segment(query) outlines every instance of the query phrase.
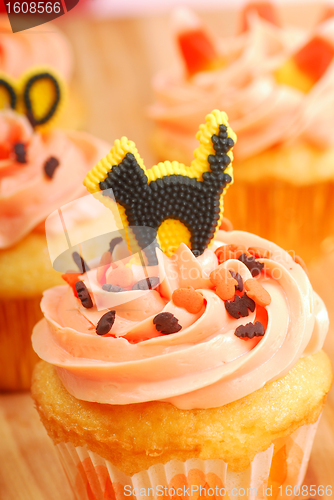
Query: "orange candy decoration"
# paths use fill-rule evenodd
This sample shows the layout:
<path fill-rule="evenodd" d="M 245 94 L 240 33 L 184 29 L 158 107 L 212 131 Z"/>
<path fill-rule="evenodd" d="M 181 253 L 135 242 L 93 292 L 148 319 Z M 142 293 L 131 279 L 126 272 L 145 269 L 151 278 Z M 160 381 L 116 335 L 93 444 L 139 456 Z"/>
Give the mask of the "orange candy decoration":
<path fill-rule="evenodd" d="M 189 313 L 196 314 L 200 312 L 204 304 L 204 298 L 200 292 L 198 292 L 191 287 L 181 288 L 174 290 L 172 295 L 172 299 L 174 303 L 177 307 L 181 307 L 187 310 Z"/>
<path fill-rule="evenodd" d="M 112 285 L 119 286 L 122 288 L 128 288 L 133 286 L 134 280 L 133 273 L 131 269 L 125 266 L 121 262 L 116 269 L 112 267 L 107 271 L 106 276 L 106 283 Z"/>
<path fill-rule="evenodd" d="M 247 257 L 249 254 L 247 251 L 246 247 L 242 245 L 238 245 L 230 244 L 229 245 L 225 245 L 218 248 L 215 252 L 215 253 L 217 257 L 219 265 L 220 264 L 230 259 L 237 259 L 239 258 L 241 254 L 246 253 Z"/>
<path fill-rule="evenodd" d="M 238 286 L 238 281 L 234 278 L 232 276 L 229 270 L 220 265 L 219 267 L 210 273 L 210 279 L 212 284 L 216 286 L 216 294 L 223 300 L 230 300 L 234 297 L 235 293 L 235 287 Z"/>
<path fill-rule="evenodd" d="M 271 299 L 270 295 L 264 287 L 255 279 L 249 279 L 244 282 L 244 287 L 247 293 L 247 296 L 253 300 L 258 305 L 264 307 L 271 303 Z"/>
<path fill-rule="evenodd" d="M 191 76 L 201 71 L 209 70 L 213 68 L 217 60 L 219 59 L 214 46 L 210 39 L 204 30 L 200 28 L 180 33 L 177 38 L 178 44 L 185 63 L 188 75 Z"/>

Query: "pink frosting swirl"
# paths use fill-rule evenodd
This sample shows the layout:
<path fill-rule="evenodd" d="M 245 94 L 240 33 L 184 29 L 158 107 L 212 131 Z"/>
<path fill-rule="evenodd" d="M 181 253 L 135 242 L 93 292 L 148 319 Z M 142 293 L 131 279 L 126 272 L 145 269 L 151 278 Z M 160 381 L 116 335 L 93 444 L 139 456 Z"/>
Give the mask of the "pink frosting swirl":
<path fill-rule="evenodd" d="M 50 213 L 66 203 L 86 194 L 86 190 L 82 185 L 82 179 L 88 171 L 110 148 L 108 144 L 86 133 L 54 129 L 43 132 L 35 132 L 25 117 L 13 111 L 1 111 L 0 117 L 0 249 L 9 247 L 19 241 L 47 217 Z M 54 157 L 59 161 L 59 165 L 51 179 L 45 174 L 43 166 L 50 157 Z M 27 163 L 18 163 L 13 147 L 18 143 L 24 143 L 26 152 Z"/>
<path fill-rule="evenodd" d="M 254 16 L 249 30 L 241 35 L 232 39 L 222 40 L 219 47 L 221 58 L 227 62 L 223 67 L 215 70 L 198 73 L 189 80 L 181 70 L 159 73 L 152 82 L 157 101 L 150 107 L 149 114 L 157 124 L 160 136 L 165 143 L 173 144 L 185 152 L 190 159 L 197 144 L 194 137 L 202 116 L 212 108 L 224 109 L 228 115 L 230 124 L 238 137 L 238 142 L 235 148 L 235 159 L 242 160 L 257 154 L 277 144 L 292 140 L 302 140 L 324 148 L 334 145 L 333 121 L 334 117 L 334 61 L 308 94 L 289 86 L 277 83 L 274 73 L 295 51 L 313 37 L 315 33 L 309 33 L 293 28 L 280 28 Z M 334 20 L 330 20 L 317 27 L 317 33 L 334 45 Z"/>
<path fill-rule="evenodd" d="M 35 328 L 33 335 L 33 347 L 40 357 L 56 366 L 60 377 L 68 391 L 78 399 L 113 404 L 126 404 L 158 400 L 167 401 L 182 409 L 217 407 L 238 399 L 260 388 L 265 384 L 282 376 L 291 369 L 301 356 L 308 355 L 321 349 L 328 329 L 328 316 L 323 302 L 313 291 L 307 276 L 301 267 L 284 251 L 274 244 L 248 233 L 235 231 L 227 232 L 219 231 L 214 243 L 215 247 L 231 244 L 265 248 L 271 252 L 271 258 L 260 258 L 265 270 L 256 278 L 271 295 L 271 304 L 265 307 L 258 306 L 246 317 L 235 319 L 227 313 L 224 303 L 215 292 L 209 278 L 209 273 L 219 265 L 214 251 L 208 249 L 197 260 L 183 243 L 171 259 L 158 252 L 158 266 L 150 268 L 150 276 L 160 276 L 159 289 L 142 291 L 106 292 L 100 288 L 100 298 L 115 302 L 108 308 L 116 311 L 116 319 L 109 336 L 98 336 L 95 332 L 96 323 L 108 309 L 84 308 L 68 286 L 56 287 L 45 292 L 41 305 L 45 318 Z M 171 299 L 173 290 L 190 285 L 202 293 L 205 300 L 202 310 L 195 314 L 175 305 Z M 164 335 L 157 331 L 152 320 L 160 312 L 171 312 L 183 328 L 175 334 Z M 237 337 L 234 332 L 237 327 L 258 320 L 265 325 L 265 336 L 246 340 Z M 244 281 L 252 277 L 250 271 L 239 259 L 230 259 L 222 265 L 239 273 Z M 90 291 L 97 289 L 96 270 L 92 270 L 82 277 Z M 143 275 L 142 267 L 131 265 L 135 278 L 140 280 Z"/>
<path fill-rule="evenodd" d="M 72 71 L 72 54 L 69 44 L 64 36 L 58 30 L 54 25 L 48 23 L 46 28 L 33 28 L 13 34 L 7 16 L 0 16 L 0 72 L 5 73 L 14 78 L 20 77 L 22 73 L 35 66 L 50 66 L 56 70 L 65 80 L 69 81 Z"/>

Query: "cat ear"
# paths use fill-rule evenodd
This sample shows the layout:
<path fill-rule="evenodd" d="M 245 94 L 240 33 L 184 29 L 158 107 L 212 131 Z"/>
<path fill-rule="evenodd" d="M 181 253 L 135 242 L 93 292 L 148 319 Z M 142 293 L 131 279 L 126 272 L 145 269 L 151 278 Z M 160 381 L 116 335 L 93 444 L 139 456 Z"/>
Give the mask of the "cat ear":
<path fill-rule="evenodd" d="M 123 192 L 123 187 L 127 186 L 127 191 L 131 192 L 131 186 L 143 185 L 147 184 L 147 172 L 142 159 L 139 154 L 133 141 L 129 141 L 126 137 L 122 137 L 121 140 L 116 140 L 114 145 L 106 156 L 98 162 L 98 163 L 87 175 L 83 182 L 87 189 L 91 193 L 112 188 Z M 126 180 L 131 176 L 133 182 Z"/>
<path fill-rule="evenodd" d="M 145 247 L 149 253 L 149 247 L 156 246 L 155 240 L 156 232 L 154 229 L 142 227 L 132 227 L 139 224 L 136 218 L 137 211 L 136 208 L 140 207 L 145 191 L 149 189 L 146 169 L 134 143 L 123 136 L 120 140 L 116 140 L 114 145 L 111 149 L 107 156 L 100 160 L 96 166 L 88 173 L 83 183 L 90 193 L 96 193 L 102 192 L 103 197 L 99 196 L 98 199 L 112 211 L 115 219 L 118 223 L 119 229 L 125 230 L 127 244 L 130 251 L 134 253 Z M 145 233 L 144 241 L 140 241 Z"/>
<path fill-rule="evenodd" d="M 28 118 L 33 127 L 39 127 L 50 123 L 50 122 L 59 111 L 65 97 L 65 87 L 60 77 L 52 69 L 35 68 L 24 75 L 20 80 L 20 106 L 19 111 L 23 112 Z"/>
<path fill-rule="evenodd" d="M 17 91 L 15 87 L 15 82 L 7 76 L 3 74 L 0 74 L 0 110 L 4 109 L 9 108 L 15 109 L 17 102 Z"/>

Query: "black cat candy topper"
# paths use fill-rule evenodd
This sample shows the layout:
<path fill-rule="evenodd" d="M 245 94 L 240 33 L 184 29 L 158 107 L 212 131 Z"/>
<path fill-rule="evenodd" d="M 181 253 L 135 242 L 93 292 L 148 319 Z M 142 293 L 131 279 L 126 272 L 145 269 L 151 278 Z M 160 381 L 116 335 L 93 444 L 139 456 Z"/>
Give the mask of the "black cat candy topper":
<path fill-rule="evenodd" d="M 58 75 L 52 70 L 48 68 L 35 68 L 22 75 L 19 80 L 15 80 L 0 72 L 0 109 L 11 108 L 26 115 L 33 127 L 39 127 L 49 123 L 56 113 L 64 97 L 64 85 Z"/>
<path fill-rule="evenodd" d="M 232 173 L 233 147 L 236 141 L 236 136 L 229 126 L 225 112 L 215 110 L 206 116 L 206 123 L 200 126 L 196 137 L 201 143 L 194 153 L 194 159 L 189 167 L 175 161 L 159 163 L 147 171 L 133 142 L 124 137 L 116 141 L 109 154 L 98 163 L 86 176 L 84 184 L 91 193 L 102 191 L 116 200 L 124 229 L 130 228 L 139 247 L 145 250 L 145 254 L 149 264 L 156 264 L 155 245 L 157 240 L 163 252 L 170 256 L 182 241 L 186 243 L 195 255 L 201 255 L 214 236 L 223 214 L 223 196 L 228 186 L 233 180 Z"/>

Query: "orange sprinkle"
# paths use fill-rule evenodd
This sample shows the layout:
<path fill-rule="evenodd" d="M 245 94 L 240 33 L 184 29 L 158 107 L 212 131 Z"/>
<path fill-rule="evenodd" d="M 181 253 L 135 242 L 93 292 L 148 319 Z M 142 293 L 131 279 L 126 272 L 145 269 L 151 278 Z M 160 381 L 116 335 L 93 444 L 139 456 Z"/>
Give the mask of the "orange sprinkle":
<path fill-rule="evenodd" d="M 233 298 L 235 294 L 235 288 L 238 284 L 237 279 L 233 278 L 229 270 L 220 265 L 219 267 L 210 273 L 210 279 L 212 284 L 216 286 L 216 294 L 223 300 L 229 300 Z"/>
<path fill-rule="evenodd" d="M 271 297 L 267 290 L 260 284 L 258 280 L 252 278 L 244 281 L 244 286 L 247 293 L 247 296 L 254 300 L 257 305 L 265 307 L 271 303 Z"/>
<path fill-rule="evenodd" d="M 237 287 L 238 283 L 236 279 L 232 277 L 232 276 L 229 270 L 227 269 L 222 265 L 219 266 L 219 267 L 213 270 L 210 274 L 210 279 L 213 285 L 217 286 L 219 283 L 224 282 L 232 281 L 232 283 Z"/>
<path fill-rule="evenodd" d="M 72 272 L 74 273 L 69 272 L 61 275 L 62 279 L 70 285 L 72 289 L 75 296 L 76 297 L 78 297 L 77 292 L 75 288 L 75 284 L 78 280 L 79 282 L 79 276 L 83 275 L 80 273 Z"/>
<path fill-rule="evenodd" d="M 223 217 L 221 221 L 219 229 L 222 230 L 229 232 L 229 231 L 233 231 L 233 225 L 231 221 L 227 218 Z"/>
<path fill-rule="evenodd" d="M 175 289 L 172 295 L 172 299 L 174 303 L 177 307 L 181 307 L 187 310 L 189 313 L 196 314 L 200 312 L 204 304 L 204 298 L 200 292 L 198 292 L 189 286 L 190 287 L 184 288 Z"/>
<path fill-rule="evenodd" d="M 268 259 L 272 258 L 272 254 L 269 250 L 259 247 L 249 247 L 248 250 L 248 252 L 252 255 L 257 258 L 268 258 Z"/>
<path fill-rule="evenodd" d="M 122 263 L 116 268 L 110 267 L 106 274 L 106 283 L 122 287 L 123 288 L 128 288 L 132 286 L 134 282 L 133 271 Z"/>
<path fill-rule="evenodd" d="M 225 301 L 233 299 L 233 298 L 235 294 L 235 287 L 232 282 L 224 283 L 222 282 L 217 285 L 215 292 L 218 295 L 220 299 Z"/>
<path fill-rule="evenodd" d="M 215 252 L 216 255 L 218 259 L 219 264 L 220 264 L 230 259 L 237 259 L 239 258 L 241 254 L 246 253 L 247 256 L 250 256 L 247 251 L 245 246 L 241 245 L 238 245 L 230 244 L 228 245 L 224 245 L 218 248 Z"/>

